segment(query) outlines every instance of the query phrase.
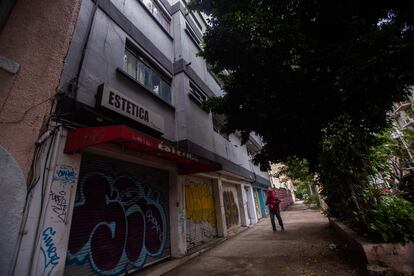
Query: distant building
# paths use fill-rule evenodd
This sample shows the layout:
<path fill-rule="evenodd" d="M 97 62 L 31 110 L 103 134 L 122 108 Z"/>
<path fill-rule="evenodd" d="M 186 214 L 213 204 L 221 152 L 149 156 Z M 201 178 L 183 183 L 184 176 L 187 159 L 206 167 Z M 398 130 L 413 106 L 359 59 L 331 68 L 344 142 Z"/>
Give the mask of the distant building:
<path fill-rule="evenodd" d="M 295 188 L 293 184 L 291 179 L 286 175 L 280 172 L 284 166 L 286 166 L 281 163 L 276 163 L 278 164 L 271 164 L 271 169 L 269 172 L 269 176 L 271 181 L 272 187 L 276 188 L 278 196 L 282 201 L 281 205 L 283 209 L 292 203 L 294 203 L 296 199 L 295 196 Z"/>
<path fill-rule="evenodd" d="M 395 108 L 394 111 L 391 116 L 394 119 L 399 130 L 403 130 L 407 129 L 413 131 L 414 131 L 414 104 L 413 106 L 414 100 L 413 95 L 411 95 L 408 100 L 395 104 Z"/>

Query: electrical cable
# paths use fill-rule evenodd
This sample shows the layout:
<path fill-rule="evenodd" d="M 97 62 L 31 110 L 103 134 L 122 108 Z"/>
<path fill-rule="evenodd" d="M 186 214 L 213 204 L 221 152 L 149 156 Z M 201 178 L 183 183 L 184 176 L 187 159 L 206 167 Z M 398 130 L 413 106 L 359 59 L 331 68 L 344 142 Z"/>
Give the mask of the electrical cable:
<path fill-rule="evenodd" d="M 48 146 L 43 169 L 42 181 L 41 190 L 41 197 L 40 208 L 38 217 L 36 225 L 35 239 L 37 239 L 32 251 L 30 261 L 30 269 L 33 265 L 34 257 L 36 248 L 39 241 L 37 238 L 39 234 L 40 228 L 40 224 L 43 212 L 44 203 L 45 199 L 45 191 L 46 181 L 49 177 L 50 173 L 50 168 L 46 178 L 46 169 L 48 168 L 48 164 L 50 157 L 51 149 L 54 144 L 56 136 L 56 130 L 61 126 L 59 125 L 58 125 L 54 127 L 52 131 L 50 144 Z"/>
<path fill-rule="evenodd" d="M 17 263 L 18 252 L 20 252 L 23 236 L 25 234 L 25 230 L 29 213 L 29 205 L 33 189 L 38 183 L 42 175 L 38 174 L 38 176 L 32 181 L 27 190 L 25 202 L 23 210 L 23 217 L 21 225 L 18 233 L 19 237 L 17 247 L 16 245 L 16 250 L 14 254 L 14 260 L 10 275 L 14 275 Z M 37 147 L 32 165 L 33 171 L 33 177 L 35 177 L 38 170 L 41 165 L 39 167 L 38 165 L 40 153 L 42 152 L 42 148 L 45 144 L 48 139 L 46 139 L 42 144 Z M 51 146 L 54 142 L 55 135 L 56 129 L 60 126 L 56 126 L 52 131 L 52 135 L 47 138 L 53 137 L 49 145 L 48 152 L 45 158 L 44 168 L 46 168 L 50 153 Z M 36 238 L 38 233 L 39 229 L 40 218 L 42 213 L 43 205 L 42 201 L 41 203 L 40 213 L 39 215 L 38 222 L 36 230 Z M 42 182 L 42 186 L 45 178 L 45 170 L 44 172 Z M 42 187 L 42 200 L 43 202 L 43 190 L 44 190 Z M 33 261 L 31 257 L 31 266 Z M 33 250 L 32 256 L 33 258 L 34 248 Z"/>

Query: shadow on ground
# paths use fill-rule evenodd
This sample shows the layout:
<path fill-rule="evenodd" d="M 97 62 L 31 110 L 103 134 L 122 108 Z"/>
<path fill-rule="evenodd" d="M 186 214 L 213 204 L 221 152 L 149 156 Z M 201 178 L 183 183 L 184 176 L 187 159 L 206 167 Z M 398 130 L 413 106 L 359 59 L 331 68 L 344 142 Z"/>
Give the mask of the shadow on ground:
<path fill-rule="evenodd" d="M 308 209 L 304 204 L 295 204 L 282 213 L 286 231 L 272 232 L 269 218 L 260 223 L 179 267 L 164 275 L 195 275 L 199 276 L 206 275 L 314 275 L 364 275 L 364 266 L 361 260 L 356 259 L 346 247 L 338 243 L 334 233 L 330 227 L 327 219 L 320 211 Z M 332 249 L 328 246 L 332 243 L 336 245 L 337 249 Z"/>

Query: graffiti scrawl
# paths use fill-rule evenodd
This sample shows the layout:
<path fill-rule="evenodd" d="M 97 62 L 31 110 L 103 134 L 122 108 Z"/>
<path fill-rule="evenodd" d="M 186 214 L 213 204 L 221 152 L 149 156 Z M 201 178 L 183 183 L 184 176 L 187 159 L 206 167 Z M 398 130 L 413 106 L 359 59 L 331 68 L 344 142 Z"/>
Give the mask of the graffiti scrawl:
<path fill-rule="evenodd" d="M 239 224 L 239 217 L 238 208 L 235 201 L 234 196 L 232 191 L 224 191 L 223 193 L 223 197 L 225 212 L 226 224 L 228 228 L 235 226 Z"/>
<path fill-rule="evenodd" d="M 194 246 L 202 242 L 217 236 L 215 209 L 211 185 L 204 183 L 196 183 L 190 182 L 185 187 L 185 198 L 187 234 L 187 241 L 190 246 Z"/>
<path fill-rule="evenodd" d="M 44 263 L 44 270 L 42 274 L 43 275 L 47 275 L 47 276 L 51 275 L 55 267 L 59 264 L 59 260 L 60 258 L 57 253 L 57 249 L 54 240 L 54 236 L 57 232 L 51 227 L 47 227 L 42 233 L 42 245 L 40 249 L 43 255 Z"/>
<path fill-rule="evenodd" d="M 105 174 L 95 172 L 86 174 L 81 180 L 75 205 L 70 238 L 68 247 L 67 262 L 82 265 L 88 262 L 94 272 L 105 275 L 116 274 L 132 269 L 139 269 L 144 265 L 148 257 L 157 257 L 163 254 L 163 250 L 166 244 L 168 234 L 166 213 L 160 202 L 160 192 L 154 190 L 148 186 L 131 177 L 123 175 L 113 178 Z"/>

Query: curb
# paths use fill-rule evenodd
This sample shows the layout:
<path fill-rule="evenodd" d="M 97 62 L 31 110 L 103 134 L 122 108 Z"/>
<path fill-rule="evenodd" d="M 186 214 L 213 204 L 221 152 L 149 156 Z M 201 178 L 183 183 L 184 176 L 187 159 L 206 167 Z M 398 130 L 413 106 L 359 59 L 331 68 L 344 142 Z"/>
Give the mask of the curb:
<path fill-rule="evenodd" d="M 354 252 L 363 257 L 367 266 L 367 270 L 370 275 L 391 275 L 394 273 L 414 273 L 414 264 L 413 260 L 414 252 L 414 243 L 408 243 L 404 245 L 396 243 L 378 243 L 370 242 L 357 235 L 354 231 L 344 224 L 336 219 L 329 216 L 329 222 L 330 224 L 341 239 L 350 245 Z"/>

